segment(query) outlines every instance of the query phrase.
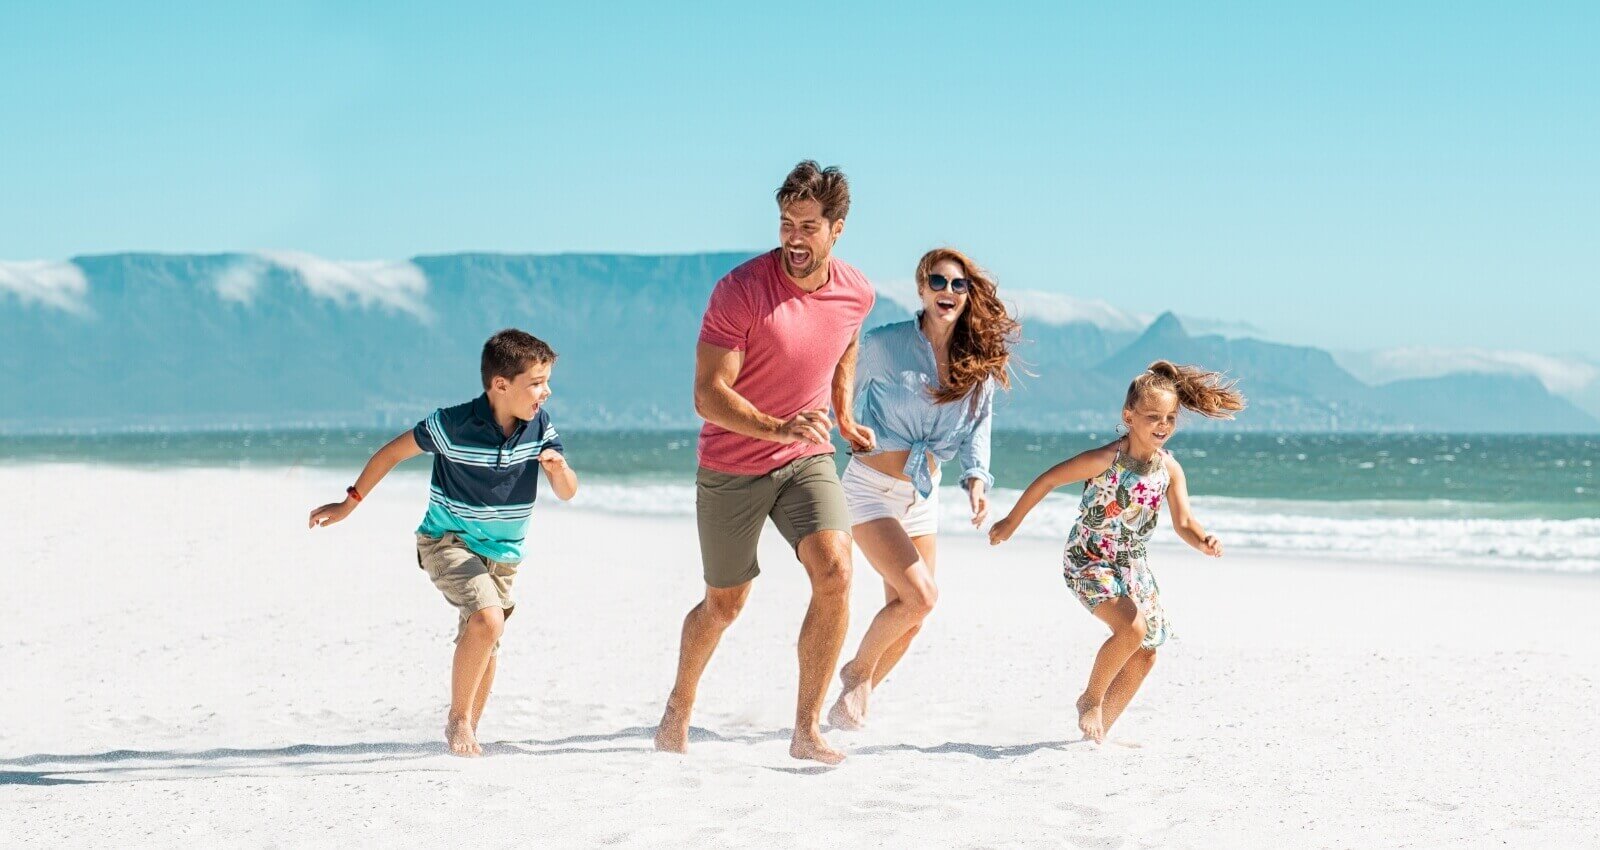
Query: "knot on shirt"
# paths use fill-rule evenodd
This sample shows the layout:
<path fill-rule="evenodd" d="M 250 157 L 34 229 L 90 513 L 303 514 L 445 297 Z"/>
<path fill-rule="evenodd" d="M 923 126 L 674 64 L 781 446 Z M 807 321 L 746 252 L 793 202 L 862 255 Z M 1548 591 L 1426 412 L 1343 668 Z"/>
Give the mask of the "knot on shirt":
<path fill-rule="evenodd" d="M 907 460 L 903 472 L 912 482 L 919 496 L 925 499 L 932 494 L 934 484 L 929 467 L 930 446 L 926 440 L 914 440 L 911 445 Z"/>

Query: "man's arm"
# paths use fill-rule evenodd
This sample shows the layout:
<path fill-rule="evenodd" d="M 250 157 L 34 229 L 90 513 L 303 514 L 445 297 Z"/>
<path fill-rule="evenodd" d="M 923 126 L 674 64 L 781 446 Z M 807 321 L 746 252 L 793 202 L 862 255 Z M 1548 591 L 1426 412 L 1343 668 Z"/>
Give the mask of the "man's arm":
<path fill-rule="evenodd" d="M 853 338 L 835 368 L 832 379 L 831 394 L 833 410 L 836 417 L 840 422 L 853 419 L 852 410 L 855 378 L 859 346 L 859 339 Z"/>
<path fill-rule="evenodd" d="M 787 421 L 762 412 L 732 388 L 742 368 L 743 353 L 701 342 L 697 344 L 694 392 L 695 410 L 700 417 L 729 431 L 750 437 L 784 443 L 803 441 L 824 444 L 828 442 L 829 425 L 826 410 L 803 411 Z"/>
<path fill-rule="evenodd" d="M 399 463 L 424 452 L 411 430 L 396 437 L 376 452 L 369 460 L 354 485 L 361 498 L 369 496 L 373 488 Z M 310 515 L 309 524 L 311 528 L 333 524 L 342 520 L 354 510 L 360 500 L 347 496 L 343 501 L 324 505 L 314 510 Z"/>
<path fill-rule="evenodd" d="M 859 348 L 859 340 L 854 337 L 835 368 L 832 383 L 832 408 L 842 437 L 857 451 L 871 451 L 875 445 L 875 435 L 872 430 L 855 422 L 853 412 L 855 380 Z"/>

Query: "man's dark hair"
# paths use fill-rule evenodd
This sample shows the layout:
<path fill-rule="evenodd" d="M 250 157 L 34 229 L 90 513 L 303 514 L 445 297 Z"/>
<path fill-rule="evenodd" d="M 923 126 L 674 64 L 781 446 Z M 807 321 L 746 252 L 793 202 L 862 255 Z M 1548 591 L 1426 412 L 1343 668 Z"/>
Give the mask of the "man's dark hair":
<path fill-rule="evenodd" d="M 496 376 L 512 379 L 536 364 L 554 363 L 558 355 L 547 343 L 532 335 L 517 329 L 506 329 L 498 332 L 487 340 L 482 350 L 480 371 L 483 386 L 486 391 Z"/>
<path fill-rule="evenodd" d="M 823 217 L 831 221 L 836 221 L 846 218 L 850 207 L 849 186 L 846 176 L 838 166 L 823 168 L 814 160 L 804 160 L 795 166 L 775 194 L 780 208 L 795 201 L 813 200 L 821 204 Z"/>

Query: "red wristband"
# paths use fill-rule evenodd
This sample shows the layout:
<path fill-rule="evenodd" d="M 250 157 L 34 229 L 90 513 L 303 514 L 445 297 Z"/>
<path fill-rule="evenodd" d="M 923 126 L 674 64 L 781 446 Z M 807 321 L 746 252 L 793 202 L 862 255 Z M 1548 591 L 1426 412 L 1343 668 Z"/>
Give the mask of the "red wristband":
<path fill-rule="evenodd" d="M 347 495 L 352 498 L 358 503 L 363 502 L 363 497 L 359 491 L 357 490 L 355 486 L 351 485 L 346 490 Z"/>

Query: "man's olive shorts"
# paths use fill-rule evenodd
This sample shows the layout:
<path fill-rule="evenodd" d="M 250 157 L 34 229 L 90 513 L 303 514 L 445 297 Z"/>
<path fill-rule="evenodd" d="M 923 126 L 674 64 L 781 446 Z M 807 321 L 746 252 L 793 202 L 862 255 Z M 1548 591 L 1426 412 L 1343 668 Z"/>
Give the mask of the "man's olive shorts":
<path fill-rule="evenodd" d="M 700 467 L 696 479 L 697 522 L 706 584 L 718 588 L 733 588 L 754 579 L 760 571 L 757 561 L 757 543 L 765 521 L 769 516 L 791 546 L 797 548 L 802 538 L 822 530 L 851 531 L 850 518 L 832 454 L 803 457 L 764 475 L 735 475 Z"/>

